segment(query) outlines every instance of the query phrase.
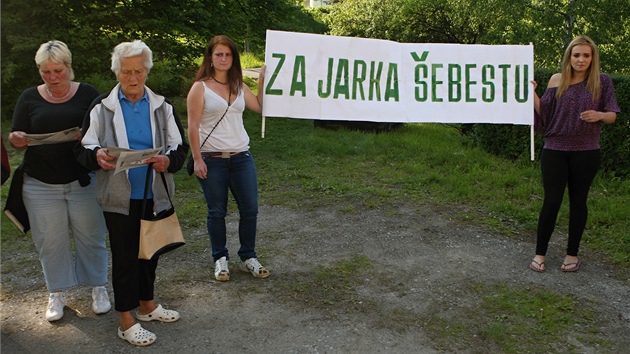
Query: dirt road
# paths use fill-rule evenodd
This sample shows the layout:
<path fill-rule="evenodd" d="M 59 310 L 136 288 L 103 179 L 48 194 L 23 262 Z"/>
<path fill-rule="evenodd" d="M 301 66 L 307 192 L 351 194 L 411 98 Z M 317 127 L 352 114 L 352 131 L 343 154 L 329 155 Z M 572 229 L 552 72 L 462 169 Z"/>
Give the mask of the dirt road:
<path fill-rule="evenodd" d="M 557 340 L 566 347 L 540 348 L 540 352 L 619 353 L 630 348 L 630 276 L 615 269 L 587 250 L 582 251 L 583 268 L 573 275 L 560 272 L 565 239 L 554 235 L 548 256 L 548 271 L 544 274 L 533 273 L 527 266 L 534 252 L 533 236 L 524 235 L 507 237 L 461 220 L 456 210 L 401 205 L 385 209 L 370 209 L 354 213 L 338 211 L 330 208 L 298 211 L 279 206 L 261 206 L 258 245 L 259 258 L 272 272 L 269 279 L 261 280 L 236 270 L 237 218 L 231 214 L 229 221 L 232 279 L 224 284 L 214 280 L 209 245 L 205 230 L 187 230 L 188 244 L 163 258 L 158 269 L 157 300 L 166 306 L 179 311 L 183 319 L 171 324 L 149 323 L 144 326 L 158 335 L 157 343 L 145 348 L 136 348 L 116 337 L 117 317 L 115 311 L 97 317 L 90 310 L 89 289 L 83 287 L 68 292 L 69 302 L 65 318 L 51 324 L 44 319 L 47 294 L 35 250 L 21 255 L 2 254 L 2 353 L 120 353 L 124 352 L 195 353 L 377 353 L 502 352 L 484 340 L 451 332 L 465 315 L 473 316 L 485 290 L 499 284 L 516 289 L 533 289 L 568 295 L 575 301 L 579 311 L 589 311 L 598 341 L 589 341 L 578 335 Z"/>

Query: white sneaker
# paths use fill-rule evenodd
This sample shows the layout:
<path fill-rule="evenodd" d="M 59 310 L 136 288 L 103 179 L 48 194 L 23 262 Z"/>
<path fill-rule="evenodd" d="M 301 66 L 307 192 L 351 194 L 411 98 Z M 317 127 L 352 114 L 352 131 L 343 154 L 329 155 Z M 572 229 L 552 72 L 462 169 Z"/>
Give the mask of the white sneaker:
<path fill-rule="evenodd" d="M 94 287 L 92 291 L 92 300 L 93 298 L 92 307 L 95 314 L 102 314 L 107 313 L 111 309 L 111 305 L 106 288 L 102 286 Z"/>
<path fill-rule="evenodd" d="M 224 256 L 215 262 L 215 276 L 216 280 L 221 281 L 225 281 L 229 280 L 230 277 L 228 265 L 228 262 L 225 256 Z"/>
<path fill-rule="evenodd" d="M 270 272 L 263 266 L 259 262 L 256 258 L 249 258 L 241 263 L 240 269 L 245 272 L 250 272 L 254 277 L 261 278 L 265 278 L 269 276 Z"/>
<path fill-rule="evenodd" d="M 64 314 L 64 308 L 67 304 L 67 300 L 64 292 L 56 292 L 54 293 L 50 293 L 49 300 L 46 312 L 46 319 L 49 321 L 56 321 L 62 318 Z"/>

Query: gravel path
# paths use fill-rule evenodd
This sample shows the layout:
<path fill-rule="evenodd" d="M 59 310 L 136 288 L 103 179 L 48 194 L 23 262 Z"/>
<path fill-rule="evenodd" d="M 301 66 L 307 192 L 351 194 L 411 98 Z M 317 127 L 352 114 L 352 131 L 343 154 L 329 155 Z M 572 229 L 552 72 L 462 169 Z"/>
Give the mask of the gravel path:
<path fill-rule="evenodd" d="M 204 230 L 187 230 L 188 244 L 162 258 L 158 269 L 157 300 L 182 314 L 182 320 L 172 324 L 149 323 L 144 326 L 158 335 L 157 343 L 145 348 L 135 348 L 116 337 L 117 317 L 115 311 L 98 317 L 90 311 L 89 289 L 82 287 L 68 292 L 69 302 L 64 319 L 50 324 L 44 318 L 47 294 L 34 248 L 28 255 L 8 255 L 3 252 L 1 353 L 120 353 L 124 352 L 197 353 L 398 353 L 483 352 L 475 343 L 461 343 L 455 347 L 443 346 L 429 328 L 433 318 L 456 318 L 463 310 L 475 307 L 479 300 L 467 291 L 469 284 L 506 284 L 517 289 L 532 287 L 569 295 L 593 309 L 601 336 L 613 345 L 604 351 L 597 343 L 583 343 L 577 340 L 574 348 L 541 348 L 541 352 L 621 352 L 630 347 L 630 276 L 612 267 L 587 250 L 582 251 L 583 269 L 570 275 L 559 271 L 565 240 L 561 235 L 554 235 L 548 256 L 549 270 L 543 274 L 533 273 L 527 266 L 534 252 L 533 235 L 506 237 L 459 219 L 457 211 L 405 206 L 365 210 L 358 213 L 340 212 L 330 208 L 298 211 L 280 206 L 262 206 L 260 211 L 258 244 L 259 258 L 272 272 L 269 279 L 259 280 L 238 271 L 234 259 L 230 261 L 232 279 L 224 284 L 214 280 L 208 241 Z M 323 299 L 310 291 L 317 289 L 311 282 L 314 273 L 352 259 L 364 262 L 366 266 L 356 269 L 351 290 L 335 289 L 339 301 Z M 232 214 L 229 219 L 229 247 L 235 257 L 237 247 L 237 218 Z"/>

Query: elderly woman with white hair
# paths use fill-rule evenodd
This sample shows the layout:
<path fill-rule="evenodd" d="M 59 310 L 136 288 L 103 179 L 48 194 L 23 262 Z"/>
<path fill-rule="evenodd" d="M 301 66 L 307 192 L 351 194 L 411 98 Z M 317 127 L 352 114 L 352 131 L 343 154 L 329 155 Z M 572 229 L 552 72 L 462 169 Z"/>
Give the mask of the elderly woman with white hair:
<path fill-rule="evenodd" d="M 115 309 L 119 314 L 118 336 L 137 346 L 151 345 L 157 339 L 155 334 L 143 328 L 136 320 L 170 322 L 176 321 L 181 317 L 177 311 L 165 309 L 154 301 L 154 285 L 158 260 L 138 259 L 140 226 L 140 221 L 170 207 L 169 197 L 158 173 L 164 173 L 170 195 L 174 192 L 173 174 L 183 167 L 188 150 L 188 145 L 184 138 L 183 127 L 172 105 L 162 96 L 156 94 L 144 84 L 152 66 L 152 52 L 144 42 L 137 40 L 118 44 L 112 54 L 112 69 L 119 82 L 110 92 L 97 98 L 84 122 L 83 129 L 82 148 L 77 149 L 76 155 L 80 163 L 89 169 L 96 171 L 97 198 L 103 209 L 108 230 L 112 257 L 112 276 Z M 110 146 L 138 150 L 163 147 L 159 155 L 146 161 L 152 165 L 134 168 L 115 174 L 116 158 L 107 153 Z M 148 168 L 153 168 L 145 214 L 141 216 L 144 193 L 145 180 Z M 138 307 L 135 318 L 130 311 Z"/>
<path fill-rule="evenodd" d="M 95 314 L 107 313 L 112 308 L 106 291 L 108 258 L 105 240 L 106 232 L 102 209 L 97 202 L 95 184 L 92 180 L 93 174 L 78 163 L 73 154 L 73 148 L 80 137 L 79 133 L 68 141 L 42 145 L 33 144 L 26 134 L 42 134 L 62 131 L 80 126 L 92 102 L 100 94 L 93 85 L 73 81 L 72 56 L 66 44 L 56 39 L 41 45 L 35 56 L 35 61 L 44 84 L 26 89 L 18 99 L 13 116 L 11 131 L 8 137 L 11 147 L 21 151 L 26 149 L 21 167 L 15 171 L 12 183 L 16 183 L 18 176 L 23 177 L 22 197 L 27 213 L 33 240 L 37 248 L 49 294 L 45 317 L 49 322 L 62 319 L 67 301 L 64 291 L 82 284 L 92 286 L 92 307 Z"/>

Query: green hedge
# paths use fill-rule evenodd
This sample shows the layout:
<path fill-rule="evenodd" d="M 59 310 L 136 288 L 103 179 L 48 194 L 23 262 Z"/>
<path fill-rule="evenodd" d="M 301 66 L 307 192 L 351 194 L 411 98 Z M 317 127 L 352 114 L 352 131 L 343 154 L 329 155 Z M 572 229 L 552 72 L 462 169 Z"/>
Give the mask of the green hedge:
<path fill-rule="evenodd" d="M 602 171 L 614 176 L 625 178 L 630 177 L 630 77 L 611 75 L 615 88 L 616 97 L 621 110 L 615 123 L 610 125 L 603 125 L 600 143 L 602 154 Z M 471 124 L 462 126 L 462 133 L 466 136 L 470 143 L 498 156 L 513 160 L 530 157 L 530 127 L 517 125 L 487 124 Z M 542 95 L 551 76 L 555 71 L 544 69 L 536 69 L 535 74 L 536 81 L 540 84 L 537 89 L 538 94 Z M 540 134 L 536 134 L 535 146 L 536 158 L 539 158 L 543 143 Z"/>

